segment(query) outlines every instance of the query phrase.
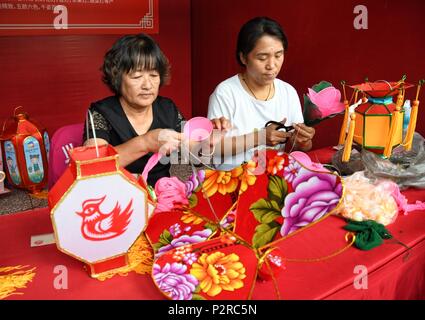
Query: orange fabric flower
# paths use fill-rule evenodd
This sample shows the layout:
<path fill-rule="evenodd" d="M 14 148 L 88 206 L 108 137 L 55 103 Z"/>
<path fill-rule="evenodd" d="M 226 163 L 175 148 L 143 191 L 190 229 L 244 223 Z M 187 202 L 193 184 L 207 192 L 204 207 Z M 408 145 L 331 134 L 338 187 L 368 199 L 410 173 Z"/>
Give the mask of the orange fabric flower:
<path fill-rule="evenodd" d="M 191 223 L 195 225 L 197 225 L 203 222 L 204 221 L 203 219 L 199 217 L 194 214 L 187 211 L 186 210 L 182 216 L 181 216 L 180 220 L 186 224 L 190 224 Z"/>
<path fill-rule="evenodd" d="M 233 192 L 237 189 L 239 181 L 239 177 L 243 172 L 242 166 L 239 166 L 230 171 L 206 170 L 205 173 L 205 179 L 203 185 L 205 191 L 207 196 L 210 197 L 214 195 L 218 191 L 220 194 L 225 195 L 229 193 Z"/>
<path fill-rule="evenodd" d="M 253 185 L 255 182 L 257 177 L 256 176 L 253 172 L 255 171 L 256 167 L 256 162 L 255 162 L 251 160 L 244 164 L 243 167 L 243 172 L 241 176 L 239 177 L 241 181 L 241 185 L 239 193 L 240 194 L 246 191 L 248 187 L 249 186 Z"/>
<path fill-rule="evenodd" d="M 242 288 L 244 285 L 242 280 L 246 277 L 245 273 L 246 269 L 239 260 L 239 256 L 234 253 L 227 255 L 221 252 L 215 252 L 211 254 L 203 253 L 197 262 L 193 263 L 190 272 L 194 277 L 198 279 L 201 290 L 208 295 L 213 297 L 219 294 L 222 290 L 231 291 Z"/>
<path fill-rule="evenodd" d="M 282 170 L 285 162 L 285 160 L 284 158 L 279 156 L 275 156 L 274 158 L 269 160 L 267 168 L 267 171 L 269 174 L 276 175 L 278 171 Z"/>

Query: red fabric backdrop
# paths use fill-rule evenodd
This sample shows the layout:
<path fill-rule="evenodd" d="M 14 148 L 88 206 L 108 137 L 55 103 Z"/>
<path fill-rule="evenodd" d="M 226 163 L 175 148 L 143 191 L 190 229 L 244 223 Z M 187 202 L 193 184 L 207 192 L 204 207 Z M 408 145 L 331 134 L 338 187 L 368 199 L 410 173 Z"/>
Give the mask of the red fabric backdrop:
<path fill-rule="evenodd" d="M 118 39 L 120 35 L 84 35 L 80 36 L 14 36 L 0 37 L 0 67 L 1 73 L 0 98 L 0 125 L 8 117 L 12 115 L 14 108 L 21 105 L 32 117 L 45 126 L 51 135 L 59 127 L 64 125 L 83 121 L 85 112 L 90 103 L 111 94 L 107 87 L 102 83 L 100 70 L 106 50 Z M 191 115 L 191 79 L 190 0 L 167 0 L 159 2 L 160 25 L 158 34 L 152 35 L 158 42 L 169 59 L 172 66 L 172 76 L 170 84 L 161 89 L 160 94 L 171 97 L 180 108 L 186 117 Z"/>
<path fill-rule="evenodd" d="M 403 74 L 407 74 L 409 80 L 416 82 L 425 77 L 425 42 L 423 41 L 425 33 L 425 24 L 419 22 L 425 18 L 425 2 L 418 0 L 397 1 L 377 0 L 360 2 L 356 0 L 339 1 L 331 0 L 316 1 L 308 0 L 291 1 L 273 0 L 254 1 L 238 0 L 198 0 L 192 2 L 192 71 L 193 111 L 194 115 L 206 115 L 208 98 L 218 83 L 239 71 L 235 58 L 235 51 L 237 34 L 242 24 L 252 17 L 264 15 L 272 17 L 281 23 L 289 39 L 289 47 L 281 73 L 280 78 L 292 84 L 297 90 L 303 103 L 302 94 L 307 92 L 307 88 L 322 80 L 328 80 L 340 88 L 340 80 L 346 80 L 348 84 L 363 81 L 366 76 L 371 80 L 399 80 Z M 319 125 L 316 131 L 315 148 L 337 143 L 342 117 L 337 117 Z M 358 15 L 353 13 L 355 6 L 361 4 L 368 8 L 368 30 L 356 30 L 353 25 L 354 18 Z M 425 113 L 420 109 L 417 131 L 425 135 Z M 412 98 L 417 90 L 411 89 L 407 92 L 408 98 Z M 425 91 L 421 95 L 425 101 Z"/>

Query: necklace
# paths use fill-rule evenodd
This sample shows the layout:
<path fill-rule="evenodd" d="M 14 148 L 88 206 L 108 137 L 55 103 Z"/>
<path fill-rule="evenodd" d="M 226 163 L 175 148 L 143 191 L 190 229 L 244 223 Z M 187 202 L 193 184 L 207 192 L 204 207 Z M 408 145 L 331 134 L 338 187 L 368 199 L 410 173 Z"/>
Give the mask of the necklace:
<path fill-rule="evenodd" d="M 245 78 L 243 77 L 242 79 L 251 93 L 254 97 L 255 99 L 260 100 L 262 99 L 258 99 L 253 91 L 248 84 Z M 268 94 L 265 100 L 264 101 L 270 100 L 269 99 L 272 85 L 270 83 L 269 88 Z M 274 83 L 273 84 L 274 86 Z"/>

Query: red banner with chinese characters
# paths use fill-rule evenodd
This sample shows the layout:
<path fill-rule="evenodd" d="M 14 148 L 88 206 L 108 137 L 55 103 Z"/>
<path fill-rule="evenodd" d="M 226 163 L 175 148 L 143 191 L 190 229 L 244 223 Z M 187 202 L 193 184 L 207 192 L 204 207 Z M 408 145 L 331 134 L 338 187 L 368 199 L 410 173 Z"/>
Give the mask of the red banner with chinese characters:
<path fill-rule="evenodd" d="M 63 35 L 86 34 L 119 34 L 138 33 L 142 32 L 151 34 L 159 32 L 159 23 L 158 0 L 0 0 L 0 36 L 15 35 Z"/>

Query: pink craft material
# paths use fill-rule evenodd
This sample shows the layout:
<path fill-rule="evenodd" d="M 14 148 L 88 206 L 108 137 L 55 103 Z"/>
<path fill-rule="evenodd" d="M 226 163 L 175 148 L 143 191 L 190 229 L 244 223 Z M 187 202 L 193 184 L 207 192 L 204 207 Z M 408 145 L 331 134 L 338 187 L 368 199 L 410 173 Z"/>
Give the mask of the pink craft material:
<path fill-rule="evenodd" d="M 387 183 L 391 183 L 393 188 L 392 193 L 391 193 L 393 197 L 396 201 L 398 207 L 400 211 L 402 211 L 404 215 L 407 215 L 409 212 L 417 210 L 425 210 L 425 202 L 418 201 L 417 200 L 415 204 L 408 204 L 407 199 L 403 194 L 401 194 L 400 190 L 397 184 L 393 182 L 390 181 Z"/>
<path fill-rule="evenodd" d="M 309 97 L 313 104 L 315 104 L 319 109 L 322 115 L 322 118 L 335 114 L 342 112 L 345 108 L 343 103 L 341 103 L 341 94 L 339 90 L 333 87 L 328 87 L 323 89 L 319 92 L 316 92 L 310 88 L 308 88 L 308 92 L 307 96 Z"/>
<path fill-rule="evenodd" d="M 213 130 L 213 126 L 210 120 L 204 117 L 195 117 L 186 122 L 183 131 L 184 135 L 186 139 L 196 142 L 200 142 L 206 140 L 211 136 Z M 142 173 L 142 178 L 143 176 L 144 181 L 147 181 L 147 177 L 151 169 L 158 163 L 162 156 L 163 155 L 159 153 L 155 153 L 148 161 Z"/>
<path fill-rule="evenodd" d="M 187 122 L 184 127 L 183 131 L 185 138 L 192 141 L 199 142 L 203 141 L 207 139 L 211 136 L 213 130 L 213 126 L 211 121 L 204 117 L 194 117 Z"/>
<path fill-rule="evenodd" d="M 154 153 L 149 159 L 144 168 L 143 173 L 142 171 L 142 176 L 145 182 L 147 182 L 147 177 L 151 169 L 158 163 L 162 156 L 162 154 L 160 153 Z"/>
<path fill-rule="evenodd" d="M 291 158 L 292 157 L 303 166 L 308 169 L 314 171 L 330 171 L 321 164 L 319 163 L 312 162 L 311 158 L 305 153 L 300 151 L 294 151 L 290 153 Z"/>

